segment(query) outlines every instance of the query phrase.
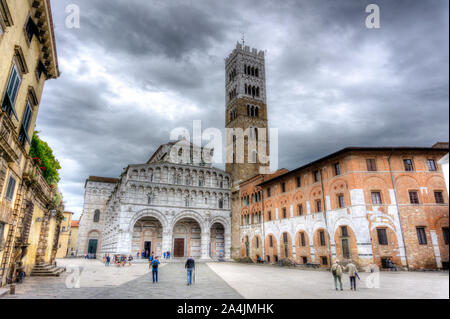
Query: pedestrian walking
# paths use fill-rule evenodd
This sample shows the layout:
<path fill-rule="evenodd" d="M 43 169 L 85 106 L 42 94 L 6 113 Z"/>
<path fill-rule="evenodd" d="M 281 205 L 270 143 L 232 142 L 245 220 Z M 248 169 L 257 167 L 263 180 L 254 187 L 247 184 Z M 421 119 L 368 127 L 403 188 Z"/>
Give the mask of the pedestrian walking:
<path fill-rule="evenodd" d="M 130 254 L 128 258 L 129 266 L 133 265 L 132 264 L 133 258 L 131 254 Z"/>
<path fill-rule="evenodd" d="M 356 278 L 358 275 L 356 266 L 351 262 L 347 264 L 345 269 L 348 273 L 350 280 L 350 286 L 351 290 L 355 290 L 356 292 Z"/>
<path fill-rule="evenodd" d="M 105 266 L 108 267 L 109 267 L 110 263 L 110 259 L 111 260 L 109 255 L 107 255 L 106 258 Z"/>
<path fill-rule="evenodd" d="M 187 260 L 185 264 L 185 268 L 187 271 L 187 285 L 191 285 L 192 284 L 193 272 L 195 277 L 195 260 L 190 256 Z"/>
<path fill-rule="evenodd" d="M 163 253 L 163 258 L 166 259 L 166 252 Z"/>
<path fill-rule="evenodd" d="M 337 282 L 339 281 L 341 291 L 343 290 L 342 281 L 342 277 L 343 267 L 340 265 L 338 260 L 336 260 L 332 266 L 331 269 L 331 271 L 333 275 L 335 287 L 336 290 L 338 290 L 338 287 Z"/>
<path fill-rule="evenodd" d="M 157 283 L 158 281 L 158 267 L 160 263 L 157 256 L 152 260 L 151 264 L 152 266 L 152 277 L 153 283 Z"/>

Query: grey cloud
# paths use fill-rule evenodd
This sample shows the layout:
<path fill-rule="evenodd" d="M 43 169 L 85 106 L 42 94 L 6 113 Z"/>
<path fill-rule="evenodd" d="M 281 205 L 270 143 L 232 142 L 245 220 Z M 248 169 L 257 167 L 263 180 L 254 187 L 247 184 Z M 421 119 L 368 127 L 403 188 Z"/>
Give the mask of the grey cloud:
<path fill-rule="evenodd" d="M 323 1 L 192 1 L 52 0 L 59 57 L 62 65 L 61 79 L 47 82 L 36 127 L 53 143 L 56 155 L 74 161 L 76 167 L 63 173 L 61 185 L 70 209 L 81 211 L 84 181 L 90 175 L 118 176 L 127 164 L 144 162 L 160 144 L 167 142 L 170 130 L 178 126 L 191 127 L 192 120 L 201 119 L 203 127 L 224 127 L 224 60 L 245 31 L 247 44 L 266 50 L 269 126 L 279 128 L 279 166 L 292 169 L 348 145 L 430 145 L 439 140 L 448 140 L 449 95 L 448 90 L 448 1 L 377 1 L 381 9 L 381 30 L 369 30 L 364 27 L 366 5 L 374 1 Z M 201 111 L 186 115 L 183 105 L 175 114 L 153 113 L 155 100 L 146 101 L 148 110 L 138 108 L 130 102 L 117 109 L 116 100 L 122 94 L 101 77 L 90 76 L 89 61 L 93 61 L 107 73 L 132 87 L 171 96 L 197 107 Z M 70 3 L 81 5 L 81 29 L 66 29 L 64 7 Z M 368 65 L 364 58 L 372 52 L 377 52 L 373 59 L 384 63 Z M 359 81 L 343 81 L 351 74 L 362 77 Z M 82 61 L 79 68 L 73 72 L 69 66 L 76 61 Z"/>

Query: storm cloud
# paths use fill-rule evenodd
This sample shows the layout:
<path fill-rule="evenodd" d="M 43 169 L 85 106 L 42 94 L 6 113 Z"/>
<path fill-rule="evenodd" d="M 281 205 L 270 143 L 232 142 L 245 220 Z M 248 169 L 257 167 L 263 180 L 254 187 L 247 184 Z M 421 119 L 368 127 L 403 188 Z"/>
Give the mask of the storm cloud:
<path fill-rule="evenodd" d="M 448 141 L 449 91 L 449 14 L 448 1 L 366 1 L 362 0 L 246 1 L 95 0 L 52 0 L 61 78 L 47 82 L 42 100 L 36 128 L 52 147 L 62 166 L 60 184 L 67 209 L 75 212 L 77 218 L 82 210 L 85 179 L 90 175 L 117 177 L 128 164 L 145 162 L 158 146 L 168 141 L 170 130 L 179 126 L 190 128 L 193 120 L 201 120 L 203 128 L 212 127 L 223 128 L 225 115 L 224 59 L 233 49 L 244 33 L 246 44 L 266 51 L 267 98 L 269 115 L 269 126 L 279 129 L 279 167 L 294 168 L 346 146 L 384 146 L 389 145 L 430 146 L 437 141 Z M 379 4 L 381 12 L 381 29 L 367 29 L 365 7 L 371 3 Z M 81 26 L 78 30 L 65 28 L 66 8 L 70 3 L 80 6 Z"/>

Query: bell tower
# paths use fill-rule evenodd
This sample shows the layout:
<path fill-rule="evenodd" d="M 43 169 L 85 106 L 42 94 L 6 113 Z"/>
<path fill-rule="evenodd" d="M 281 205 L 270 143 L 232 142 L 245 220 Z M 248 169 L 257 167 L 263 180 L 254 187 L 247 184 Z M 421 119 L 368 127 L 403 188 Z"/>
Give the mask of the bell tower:
<path fill-rule="evenodd" d="M 232 257 L 240 257 L 240 220 L 241 202 L 239 196 L 239 184 L 261 173 L 268 173 L 270 164 L 268 160 L 269 152 L 268 123 L 266 96 L 265 60 L 264 51 L 253 48 L 237 43 L 236 47 L 225 60 L 225 99 L 226 105 L 225 126 L 227 130 L 226 139 L 226 172 L 231 174 L 232 180 L 231 190 L 232 232 Z M 239 128 L 244 134 L 239 136 Z M 265 145 L 265 149 L 261 149 L 260 145 Z M 238 129 L 233 134 L 231 129 Z M 265 160 L 262 156 L 268 156 Z"/>

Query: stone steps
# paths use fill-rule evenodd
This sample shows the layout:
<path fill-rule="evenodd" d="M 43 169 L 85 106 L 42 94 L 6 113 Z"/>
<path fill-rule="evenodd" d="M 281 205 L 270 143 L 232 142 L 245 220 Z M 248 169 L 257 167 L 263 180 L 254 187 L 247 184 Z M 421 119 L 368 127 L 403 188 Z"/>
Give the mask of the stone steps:
<path fill-rule="evenodd" d="M 53 266 L 54 265 L 42 264 L 36 264 L 33 268 L 30 275 L 31 276 L 53 277 L 57 277 L 61 275 L 65 270 L 65 268 Z"/>

